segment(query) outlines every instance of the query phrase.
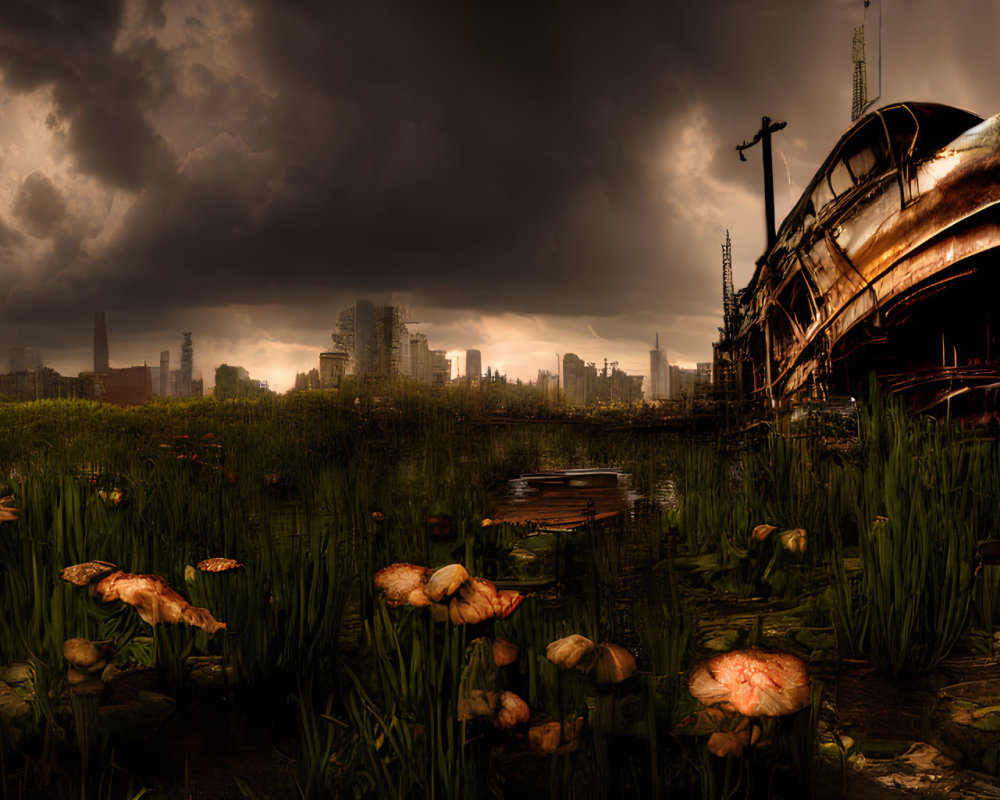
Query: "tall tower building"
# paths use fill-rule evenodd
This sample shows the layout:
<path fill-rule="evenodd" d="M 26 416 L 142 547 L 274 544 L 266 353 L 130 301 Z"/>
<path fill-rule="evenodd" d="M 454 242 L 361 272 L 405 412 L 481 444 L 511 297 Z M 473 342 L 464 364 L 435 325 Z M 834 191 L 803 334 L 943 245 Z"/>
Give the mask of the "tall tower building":
<path fill-rule="evenodd" d="M 376 319 L 376 306 L 371 300 L 357 300 L 354 306 L 354 370 L 356 375 L 362 376 L 374 374 L 377 368 L 378 338 Z"/>
<path fill-rule="evenodd" d="M 94 372 L 98 374 L 106 374 L 109 369 L 109 354 L 105 312 L 95 312 L 94 339 Z"/>
<path fill-rule="evenodd" d="M 159 391 L 159 395 L 166 398 L 169 394 L 169 350 L 165 350 L 160 352 Z"/>
<path fill-rule="evenodd" d="M 449 383 L 451 379 L 451 362 L 446 356 L 447 351 L 443 350 L 430 350 L 432 371 L 432 385 L 439 386 L 443 386 Z"/>
<path fill-rule="evenodd" d="M 656 333 L 655 348 L 650 351 L 650 400 L 669 399 L 669 371 L 665 352 L 659 348 L 658 333 Z"/>
<path fill-rule="evenodd" d="M 433 371 L 431 354 L 426 335 L 420 333 L 410 334 L 410 354 L 411 376 L 417 381 L 424 384 L 431 384 L 433 380 Z"/>
<path fill-rule="evenodd" d="M 477 349 L 468 349 L 466 352 L 466 381 L 470 383 L 479 382 L 482 376 L 482 361 L 481 352 Z"/>
<path fill-rule="evenodd" d="M 586 405 L 588 401 L 587 392 L 586 370 L 583 360 L 574 353 L 566 353 L 563 357 L 562 364 L 563 386 L 564 395 L 570 404 L 580 406 Z"/>
<path fill-rule="evenodd" d="M 184 397 L 190 397 L 192 393 L 193 348 L 191 337 L 191 332 L 183 332 L 183 342 L 181 350 L 180 369 L 180 379 L 178 389 L 178 395 Z"/>

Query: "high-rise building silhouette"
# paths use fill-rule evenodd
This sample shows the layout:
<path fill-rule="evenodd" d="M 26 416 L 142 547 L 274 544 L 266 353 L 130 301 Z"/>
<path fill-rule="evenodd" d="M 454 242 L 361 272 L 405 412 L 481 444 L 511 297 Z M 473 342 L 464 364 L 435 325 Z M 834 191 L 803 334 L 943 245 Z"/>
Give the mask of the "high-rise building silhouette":
<path fill-rule="evenodd" d="M 432 384 L 438 386 L 442 386 L 448 384 L 451 378 L 451 362 L 446 356 L 447 351 L 443 350 L 431 350 Z"/>
<path fill-rule="evenodd" d="M 481 352 L 477 349 L 467 349 L 466 354 L 466 378 L 467 382 L 478 382 L 482 376 L 482 361 Z"/>
<path fill-rule="evenodd" d="M 177 394 L 182 397 L 192 397 L 193 346 L 191 336 L 191 332 L 183 332 L 183 342 L 181 350 L 179 384 Z"/>
<path fill-rule="evenodd" d="M 573 353 L 565 353 L 562 360 L 563 390 L 567 401 L 572 405 L 583 406 L 592 401 L 592 383 L 596 382 L 596 370 L 593 364 L 585 365 L 583 359 Z"/>
<path fill-rule="evenodd" d="M 94 372 L 98 374 L 103 374 L 108 372 L 109 366 L 109 353 L 106 323 L 105 312 L 95 312 L 94 337 Z"/>
<path fill-rule="evenodd" d="M 160 367 L 158 376 L 159 382 L 158 390 L 161 397 L 167 397 L 169 394 L 169 388 L 170 384 L 169 377 L 169 350 L 165 350 L 160 352 Z"/>
<path fill-rule="evenodd" d="M 655 343 L 655 349 L 650 350 L 650 400 L 670 399 L 670 374 L 666 354 L 659 346 L 657 332 Z"/>
<path fill-rule="evenodd" d="M 354 371 L 358 376 L 374 374 L 376 370 L 378 346 L 378 333 L 376 327 L 376 305 L 370 300 L 356 300 L 354 310 Z"/>
<path fill-rule="evenodd" d="M 426 335 L 421 333 L 410 334 L 410 362 L 411 376 L 420 383 L 431 384 L 433 380 L 433 370 L 431 353 Z"/>

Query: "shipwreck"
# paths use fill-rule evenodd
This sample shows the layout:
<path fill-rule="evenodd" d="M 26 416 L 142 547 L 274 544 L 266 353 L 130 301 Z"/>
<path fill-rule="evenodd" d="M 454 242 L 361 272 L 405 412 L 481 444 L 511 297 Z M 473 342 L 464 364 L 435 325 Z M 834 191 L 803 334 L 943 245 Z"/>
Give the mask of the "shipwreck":
<path fill-rule="evenodd" d="M 845 132 L 775 233 L 770 222 L 769 243 L 747 287 L 733 295 L 730 281 L 715 359 L 718 382 L 729 399 L 781 409 L 806 400 L 856 394 L 871 373 L 889 393 L 904 394 L 916 410 L 929 410 L 946 403 L 974 414 L 994 410 L 1000 389 L 1000 356 L 994 314 L 1000 292 L 1000 205 L 1000 115 L 985 119 L 967 111 L 938 104 L 907 102 L 888 105 L 860 118 Z"/>

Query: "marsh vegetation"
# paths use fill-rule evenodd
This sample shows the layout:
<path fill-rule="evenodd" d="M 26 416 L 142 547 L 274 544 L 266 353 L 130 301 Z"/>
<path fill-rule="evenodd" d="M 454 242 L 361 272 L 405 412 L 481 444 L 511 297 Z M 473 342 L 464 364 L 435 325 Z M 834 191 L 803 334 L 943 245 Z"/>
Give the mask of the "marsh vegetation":
<path fill-rule="evenodd" d="M 953 654 L 991 656 L 1000 603 L 998 567 L 977 568 L 977 544 L 995 534 L 1000 498 L 996 442 L 943 420 L 910 417 L 872 395 L 846 437 L 777 433 L 737 448 L 678 435 L 609 411 L 585 417 L 514 394 L 397 388 L 246 401 L 175 402 L 128 410 L 69 401 L 0 406 L 0 492 L 18 512 L 0 525 L 0 729 L 3 796 L 27 798 L 248 797 L 530 797 L 805 796 L 824 752 L 842 759 L 864 746 L 864 719 L 848 725 L 836 709 L 838 679 L 859 665 L 895 687 L 934 673 Z M 513 524 L 485 525 L 517 475 L 571 467 L 616 468 L 628 477 L 626 512 L 553 533 Z M 717 715 L 690 694 L 687 683 L 694 666 L 720 653 L 741 650 L 787 653 L 809 665 L 806 707 L 784 716 Z M 512 614 L 471 625 L 435 622 L 426 608 L 388 605 L 374 590 L 374 573 L 399 561 L 435 568 L 452 563 L 526 596 Z M 147 624 L 132 605 L 102 598 L 60 579 L 62 569 L 98 559 L 135 575 L 154 575 L 226 626 L 213 634 L 187 624 Z M 547 645 L 574 634 L 624 647 L 636 660 L 636 674 L 611 685 L 546 659 Z M 500 727 L 459 711 L 473 690 L 523 697 L 531 720 Z M 106 664 L 94 693 L 73 691 L 63 644 L 74 638 L 94 643 Z M 998 772 L 998 742 L 969 755 L 979 771 Z M 707 740 L 716 732 L 745 734 L 726 756 L 711 753 Z M 193 569 L 203 558 L 234 558 L 243 568 L 215 573 Z M 517 660 L 499 666 L 484 641 L 515 643 Z M 547 724 L 551 748 L 530 730 Z"/>

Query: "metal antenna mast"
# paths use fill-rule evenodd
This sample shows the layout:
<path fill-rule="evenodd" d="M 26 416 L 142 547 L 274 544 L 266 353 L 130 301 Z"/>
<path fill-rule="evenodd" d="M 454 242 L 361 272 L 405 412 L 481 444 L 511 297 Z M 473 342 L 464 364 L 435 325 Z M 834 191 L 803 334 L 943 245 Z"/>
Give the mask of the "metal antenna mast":
<path fill-rule="evenodd" d="M 723 301 L 724 321 L 724 331 L 727 339 L 733 335 L 735 304 L 735 295 L 733 283 L 731 242 L 729 231 L 727 228 L 725 242 L 722 246 Z"/>
<path fill-rule="evenodd" d="M 855 121 L 862 115 L 868 103 L 865 51 L 864 25 L 855 28 L 852 46 L 852 60 L 854 65 L 851 121 Z"/>

